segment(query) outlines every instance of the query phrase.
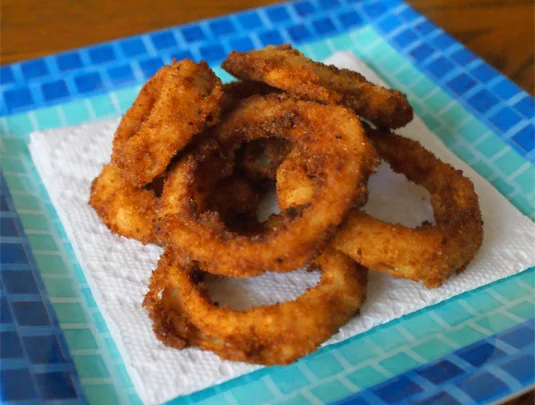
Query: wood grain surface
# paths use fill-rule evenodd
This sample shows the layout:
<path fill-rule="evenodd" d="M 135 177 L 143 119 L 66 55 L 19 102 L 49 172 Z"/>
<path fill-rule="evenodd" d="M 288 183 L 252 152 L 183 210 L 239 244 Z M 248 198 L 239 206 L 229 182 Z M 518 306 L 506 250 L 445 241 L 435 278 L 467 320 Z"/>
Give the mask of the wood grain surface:
<path fill-rule="evenodd" d="M 266 0 L 207 0 L 187 1 L 165 0 L 138 0 L 113 2 L 106 0 L 78 1 L 66 0 L 0 0 L 0 64 L 6 64 L 136 34 L 277 2 Z M 406 0 L 413 6 L 531 94 L 534 95 L 535 2 L 531 0 Z M 533 405 L 535 401 L 533 392 L 511 401 L 509 405 Z"/>
<path fill-rule="evenodd" d="M 209 0 L 187 1 L 165 0 L 140 0 L 112 2 L 105 0 L 79 1 L 65 0 L 0 0 L 1 13 L 0 64 L 4 64 L 37 57 L 65 50 L 197 20 L 221 15 L 276 2 L 272 0 Z M 534 22 L 535 4 L 533 0 L 407 0 L 416 8 L 530 93 L 534 95 L 534 43 L 535 39 Z"/>

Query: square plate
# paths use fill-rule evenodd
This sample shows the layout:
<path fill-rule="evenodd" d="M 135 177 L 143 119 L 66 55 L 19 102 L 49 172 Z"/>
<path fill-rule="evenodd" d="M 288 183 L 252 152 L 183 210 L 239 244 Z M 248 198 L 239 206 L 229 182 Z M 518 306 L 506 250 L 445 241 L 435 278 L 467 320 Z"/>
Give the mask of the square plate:
<path fill-rule="evenodd" d="M 8 404 L 36 403 L 54 400 L 60 403 L 136 403 L 140 402 L 66 235 L 25 147 L 31 131 L 76 125 L 120 115 L 130 106 L 142 83 L 161 66 L 175 58 L 205 59 L 224 81 L 230 78 L 218 65 L 230 50 L 246 50 L 287 41 L 315 60 L 323 60 L 338 51 L 352 51 L 392 86 L 406 93 L 416 112 L 452 151 L 469 164 L 530 218 L 535 219 L 534 99 L 403 2 L 396 0 L 373 1 L 307 0 L 256 9 L 1 67 L 0 76 L 1 230 L 1 398 Z M 290 366 L 266 368 L 220 385 L 171 401 L 175 404 L 202 403 L 242 404 L 280 402 L 291 404 L 331 403 L 387 404 L 409 402 L 460 404 L 490 403 L 530 388 L 535 384 L 535 268 L 446 301 L 321 350 Z"/>

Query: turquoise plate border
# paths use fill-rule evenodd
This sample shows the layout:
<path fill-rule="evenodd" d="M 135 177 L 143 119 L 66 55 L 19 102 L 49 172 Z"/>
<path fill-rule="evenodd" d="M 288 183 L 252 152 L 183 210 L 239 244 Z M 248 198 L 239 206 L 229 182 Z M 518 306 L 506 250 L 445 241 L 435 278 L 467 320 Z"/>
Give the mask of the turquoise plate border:
<path fill-rule="evenodd" d="M 176 400 L 172 403 L 253 403 L 285 402 L 290 403 L 322 403 L 340 400 L 363 403 L 395 403 L 404 402 L 388 393 L 400 392 L 399 381 L 416 391 L 405 393 L 411 401 L 439 399 L 445 403 L 486 403 L 533 385 L 534 372 L 515 376 L 520 367 L 506 368 L 516 358 L 525 359 L 533 351 L 534 269 L 428 308 L 322 350 L 290 366 L 268 368 Z M 523 115 L 526 96 L 521 90 L 503 97 L 504 78 L 498 75 L 489 79 L 491 90 L 482 82 L 473 86 L 461 75 L 483 78 L 485 64 L 476 57 L 454 68 L 442 62 L 449 69 L 440 81 L 424 67 L 444 56 L 440 52 L 423 62 L 409 55 L 424 46 L 443 37 L 443 33 L 403 3 L 365 1 L 318 10 L 324 2 L 306 1 L 253 11 L 229 17 L 236 24 L 254 12 L 268 28 L 286 27 L 277 31 L 284 41 L 292 42 L 313 59 L 323 60 L 337 51 L 352 51 L 391 85 L 407 93 L 417 113 L 451 150 L 488 180 L 526 215 L 534 219 L 535 175 L 529 144 L 512 139 L 533 124 L 533 113 Z M 92 65 L 81 69 L 88 75 L 105 70 L 100 88 L 86 94 L 75 89 L 77 74 L 64 73 L 55 68 L 50 57 L 44 59 L 45 68 L 52 76 L 65 77 L 66 94 L 36 74 L 36 66 L 12 65 L 13 83 L 6 83 L 4 66 L 2 72 L 1 162 L 3 174 L 70 352 L 89 403 L 140 403 L 125 366 L 88 287 L 83 273 L 27 151 L 28 134 L 32 131 L 79 124 L 120 115 L 131 104 L 144 78 L 143 64 L 124 54 L 101 67 L 94 61 L 104 57 L 90 50 L 77 50 L 83 63 L 89 58 Z M 454 364 L 462 371 L 443 381 L 431 382 L 418 371 L 424 367 L 444 367 L 444 362 Z M 162 35 L 152 34 L 140 37 L 153 55 L 162 55 L 161 62 L 167 62 L 173 52 L 159 47 L 169 42 Z M 502 132 L 492 119 L 504 106 L 517 107 L 518 122 Z M 499 101 L 482 115 L 468 102 L 483 90 Z M 473 391 L 469 382 L 483 373 L 486 380 L 501 388 L 490 396 Z M 462 359 L 462 350 L 481 347 L 484 342 L 490 345 L 477 368 Z M 262 46 L 262 35 L 253 29 L 245 36 L 243 28 L 224 43 L 250 38 L 253 47 Z M 218 59 L 195 43 L 189 48 L 195 59 L 197 55 L 213 57 L 212 65 L 223 79 L 229 78 L 218 66 Z M 27 86 L 34 102 L 29 106 L 6 96 L 21 89 L 21 84 Z M 224 18 L 188 26 L 202 28 L 203 32 L 227 29 Z M 501 337 L 522 333 L 529 335 L 527 345 L 506 344 Z M 456 42 L 443 50 L 446 57 L 455 59 L 465 49 Z M 113 83 L 113 78 L 129 76 L 121 69 L 130 59 L 133 81 Z M 399 45 L 406 31 L 421 33 L 410 45 Z M 343 20 L 353 12 L 367 23 L 344 25 Z M 307 3 L 317 8 L 313 18 L 298 14 Z M 186 45 L 176 34 L 178 28 L 160 32 L 173 32 L 177 47 Z M 329 21 L 335 26 L 334 33 L 317 34 L 329 27 Z M 464 85 L 468 96 L 457 94 Z M 506 355 L 492 357 L 497 351 Z M 120 44 L 111 43 L 116 51 Z M 307 37 L 303 32 L 316 32 Z M 303 25 L 304 31 L 294 28 Z M 211 47 L 215 40 L 208 38 Z"/>

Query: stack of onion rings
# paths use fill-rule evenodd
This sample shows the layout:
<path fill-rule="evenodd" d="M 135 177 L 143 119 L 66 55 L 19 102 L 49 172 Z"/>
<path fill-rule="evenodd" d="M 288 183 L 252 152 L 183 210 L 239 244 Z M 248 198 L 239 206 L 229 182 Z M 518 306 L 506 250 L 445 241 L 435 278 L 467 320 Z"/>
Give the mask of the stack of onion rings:
<path fill-rule="evenodd" d="M 357 73 L 311 61 L 287 44 L 244 53 L 232 52 L 222 66 L 241 80 L 223 85 L 206 64 L 184 60 L 161 69 L 145 84 L 132 108 L 124 116 L 114 138 L 112 160 L 92 184 L 90 203 L 106 225 L 115 233 L 147 243 L 156 243 L 166 248 L 153 275 L 143 304 L 151 317 L 156 337 L 171 348 L 201 347 L 225 359 L 270 365 L 290 363 L 316 349 L 357 313 L 366 296 L 367 271 L 364 267 L 422 283 L 429 288 L 438 287 L 454 273 L 464 270 L 482 244 L 483 232 L 478 200 L 471 182 L 416 142 L 361 123 L 360 117 L 382 128 L 398 128 L 412 120 L 412 109 L 403 93 L 373 85 Z M 320 282 L 292 301 L 238 311 L 212 302 L 202 281 L 209 274 L 240 278 L 262 275 L 265 271 L 288 272 L 306 266 L 323 270 Z M 437 225 L 425 224 L 414 229 L 377 220 L 361 210 L 367 199 L 367 181 L 382 158 L 395 170 L 429 190 Z M 267 189 L 275 189 L 281 214 L 272 214 L 264 223 L 257 219 L 256 210 Z"/>

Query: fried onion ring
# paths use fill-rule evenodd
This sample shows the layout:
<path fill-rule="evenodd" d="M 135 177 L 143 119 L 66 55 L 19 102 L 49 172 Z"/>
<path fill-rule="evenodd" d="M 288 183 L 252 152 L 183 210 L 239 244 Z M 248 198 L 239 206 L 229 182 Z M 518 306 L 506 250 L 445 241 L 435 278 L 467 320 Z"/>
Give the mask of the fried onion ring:
<path fill-rule="evenodd" d="M 366 297 L 367 271 L 343 254 L 331 248 L 327 248 L 313 265 L 322 269 L 322 277 L 318 284 L 293 301 L 258 307 L 243 311 L 235 311 L 230 308 L 218 306 L 212 302 L 202 284 L 203 273 L 181 260 L 168 248 L 161 257 L 158 267 L 153 273 L 149 290 L 143 304 L 153 321 L 153 328 L 156 335 L 164 344 L 177 348 L 193 346 L 212 351 L 224 359 L 265 365 L 288 364 L 314 351 L 358 312 Z"/>
<path fill-rule="evenodd" d="M 391 167 L 393 171 L 405 175 L 407 179 L 426 188 L 430 194 L 436 225 L 432 225 L 427 222 L 416 228 L 410 228 L 397 224 L 388 223 L 374 218 L 362 210 L 352 210 L 337 232 L 332 243 L 334 247 L 348 255 L 361 264 L 371 269 L 387 273 L 394 277 L 410 279 L 417 282 L 422 281 L 427 288 L 437 288 L 455 272 L 462 271 L 474 257 L 482 244 L 483 236 L 483 224 L 478 199 L 471 181 L 451 166 L 441 161 L 415 141 L 395 134 L 381 132 L 368 129 L 367 133 L 379 154 Z M 307 202 L 294 196 L 304 195 L 303 189 L 310 191 L 310 187 L 297 158 L 295 162 L 287 158 L 286 164 L 293 170 L 292 176 L 277 176 L 278 186 L 287 190 L 295 189 L 299 192 L 288 191 L 279 196 L 279 206 L 290 207 Z"/>
<path fill-rule="evenodd" d="M 187 59 L 161 68 L 143 87 L 133 105 L 123 117 L 114 137 L 112 159 L 119 169 L 122 176 L 136 186 L 141 187 L 151 182 L 155 177 L 164 172 L 174 156 L 189 143 L 192 138 L 217 121 L 222 95 L 222 83 L 204 61 L 199 64 Z"/>
<path fill-rule="evenodd" d="M 278 138 L 270 138 L 268 139 L 262 139 L 250 142 L 245 145 L 241 154 L 238 158 L 238 164 L 247 176 L 254 180 L 268 179 L 275 180 L 277 168 L 279 167 L 293 147 L 291 143 L 284 139 Z"/>
<path fill-rule="evenodd" d="M 89 204 L 93 207 L 106 226 L 113 232 L 119 235 L 135 239 L 145 244 L 159 242 L 154 234 L 154 225 L 157 197 L 153 191 L 136 187 L 121 177 L 118 168 L 111 162 L 105 166 L 100 174 L 93 182 L 91 187 Z"/>
<path fill-rule="evenodd" d="M 282 272 L 291 271 L 306 264 L 324 247 L 336 226 L 340 223 L 349 208 L 362 206 L 366 198 L 366 185 L 369 172 L 370 156 L 375 156 L 375 152 L 364 136 L 364 132 L 358 118 L 347 109 L 337 106 L 327 106 L 305 101 L 298 101 L 281 95 L 254 96 L 241 103 L 214 131 L 218 138 L 219 146 L 206 144 L 196 152 L 185 156 L 170 172 L 161 197 L 161 208 L 158 213 L 158 221 L 162 237 L 177 249 L 200 263 L 204 271 L 232 277 L 247 277 L 261 274 L 267 270 Z M 203 195 L 208 179 L 200 182 L 198 173 L 207 162 L 219 161 L 219 166 L 209 169 L 210 179 L 231 170 L 232 156 L 242 143 L 269 137 L 278 137 L 290 140 L 306 159 L 307 170 L 315 177 L 313 196 L 308 205 L 299 210 L 289 210 L 282 213 L 284 226 L 252 236 L 238 235 L 228 231 L 214 212 L 207 210 Z"/>
<path fill-rule="evenodd" d="M 332 65 L 328 66 L 311 60 L 287 44 L 277 46 L 268 46 L 262 49 L 245 52 L 232 51 L 221 65 L 225 70 L 239 79 L 259 81 L 283 90 L 294 96 L 324 103 L 339 103 L 353 110 L 360 116 L 374 123 L 379 127 L 392 128 L 398 128 L 406 125 L 413 117 L 413 111 L 405 95 L 398 91 L 384 88 L 370 83 L 359 73 L 345 69 L 339 69 Z"/>

